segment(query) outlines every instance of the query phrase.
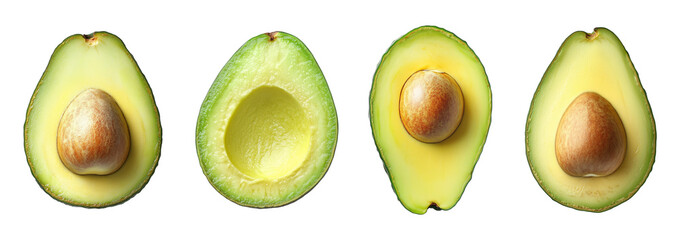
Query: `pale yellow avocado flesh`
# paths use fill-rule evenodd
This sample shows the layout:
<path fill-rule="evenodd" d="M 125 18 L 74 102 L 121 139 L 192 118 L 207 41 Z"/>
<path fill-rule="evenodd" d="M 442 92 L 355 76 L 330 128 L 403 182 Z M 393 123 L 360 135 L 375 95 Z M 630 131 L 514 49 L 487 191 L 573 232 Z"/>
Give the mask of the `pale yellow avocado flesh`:
<path fill-rule="evenodd" d="M 400 201 L 409 211 L 421 214 L 426 212 L 429 207 L 435 207 L 441 209 L 450 209 L 457 203 L 471 177 L 472 172 L 482 150 L 490 126 L 491 94 L 489 84 L 484 68 L 474 53 L 465 42 L 446 30 L 429 26 L 415 29 L 394 43 L 384 56 L 374 78 L 370 101 L 371 121 L 375 141 L 391 180 L 394 189 Z M 465 104 L 462 122 L 451 136 L 442 142 L 433 144 L 421 142 L 409 135 L 402 123 L 399 113 L 399 102 L 401 89 L 410 75 L 417 71 L 426 69 L 435 70 L 448 73 L 457 81 L 463 93 Z"/>
<path fill-rule="evenodd" d="M 135 62 L 118 37 L 99 31 L 91 36 L 96 40 L 95 44 L 88 43 L 82 35 L 74 35 L 66 39 L 55 51 L 43 76 L 35 90 L 28 109 L 25 127 L 25 148 L 29 164 L 36 179 L 46 192 L 56 199 L 69 204 L 91 207 L 103 207 L 122 202 L 138 192 L 144 186 L 155 169 L 160 152 L 161 132 L 158 112 L 150 88 Z M 113 97 L 122 111 L 129 128 L 130 138 L 130 148 L 127 160 L 119 170 L 109 175 L 77 175 L 64 166 L 58 155 L 56 141 L 57 129 L 61 116 L 72 99 L 87 88 L 96 88 L 104 91 Z"/>
<path fill-rule="evenodd" d="M 654 159 L 656 134 L 653 117 L 644 91 L 627 53 L 618 38 L 609 30 L 599 27 L 594 33 L 576 32 L 566 40 L 544 76 L 535 94 L 527 121 L 526 136 L 527 146 L 527 155 L 534 175 L 541 186 L 552 198 L 564 205 L 583 210 L 594 211 L 603 211 L 615 206 L 631 197 L 644 182 L 651 169 Z M 624 126 L 627 137 L 627 148 L 622 165 L 611 175 L 602 177 L 573 177 L 565 173 L 558 164 L 555 153 L 555 138 L 560 119 L 571 102 L 580 94 L 588 91 L 597 93 L 609 101 L 616 110 Z"/>
<path fill-rule="evenodd" d="M 310 122 L 299 102 L 290 94 L 281 88 L 268 86 L 257 88 L 244 97 L 231 116 L 226 129 L 224 146 L 231 162 L 241 173 L 253 178 L 272 180 L 282 178 L 299 168 L 308 157 L 308 151 L 310 147 L 310 137 L 311 133 Z"/>
<path fill-rule="evenodd" d="M 241 205 L 260 208 L 281 206 L 296 200 L 313 188 L 324 175 L 331 163 L 337 140 L 337 117 L 333 100 L 323 75 L 313 56 L 300 40 L 288 33 L 277 32 L 255 36 L 244 44 L 234 55 L 224 67 L 213 84 L 205 99 L 198 118 L 196 144 L 200 162 L 204 173 L 215 189 L 227 198 Z"/>

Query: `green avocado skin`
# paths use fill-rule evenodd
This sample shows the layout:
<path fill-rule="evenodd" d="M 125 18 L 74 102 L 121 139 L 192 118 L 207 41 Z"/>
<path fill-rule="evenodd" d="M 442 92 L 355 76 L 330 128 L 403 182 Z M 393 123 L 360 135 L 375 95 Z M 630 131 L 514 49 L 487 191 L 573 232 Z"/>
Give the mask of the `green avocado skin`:
<path fill-rule="evenodd" d="M 645 91 L 640 82 L 639 76 L 631 60 L 628 52 L 624 47 L 620 40 L 610 29 L 599 27 L 594 29 L 593 33 L 587 33 L 583 31 L 577 31 L 573 33 L 563 42 L 542 78 L 534 94 L 531 105 L 529 110 L 525 127 L 525 134 L 526 156 L 533 175 L 539 185 L 546 194 L 557 203 L 577 210 L 597 213 L 607 211 L 630 199 L 639 189 L 645 182 L 651 171 L 655 161 L 656 145 L 656 133 L 655 120 Z M 533 161 L 539 161 L 532 151 L 533 148 L 531 134 L 542 131 L 532 126 L 532 119 L 539 118 L 541 114 L 536 112 L 536 106 L 541 104 L 540 100 L 547 84 L 551 82 L 551 77 L 562 63 L 561 60 L 575 45 L 598 37 L 607 39 L 615 44 L 619 52 L 624 56 L 622 62 L 627 66 L 634 84 L 639 91 L 633 96 L 626 96 L 637 98 L 643 105 L 648 115 L 639 117 L 647 117 L 650 127 L 646 137 L 651 143 L 651 149 L 646 162 L 640 170 L 644 172 L 626 192 L 613 201 L 599 204 L 595 206 L 574 203 L 567 200 L 555 192 L 554 187 L 545 182 L 541 177 L 541 172 L 534 165 Z"/>

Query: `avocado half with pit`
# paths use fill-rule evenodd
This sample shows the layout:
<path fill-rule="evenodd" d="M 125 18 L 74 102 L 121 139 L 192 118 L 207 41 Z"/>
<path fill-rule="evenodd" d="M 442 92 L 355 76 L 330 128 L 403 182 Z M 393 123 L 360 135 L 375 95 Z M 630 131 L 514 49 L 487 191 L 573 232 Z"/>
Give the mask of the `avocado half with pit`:
<path fill-rule="evenodd" d="M 578 31 L 570 35 L 561 46 L 542 79 L 533 98 L 526 125 L 526 150 L 528 161 L 534 176 L 541 187 L 552 199 L 563 205 L 584 211 L 601 212 L 612 208 L 632 197 L 645 181 L 652 168 L 655 156 L 656 140 L 655 122 L 644 90 L 628 54 L 621 42 L 613 32 L 604 28 L 597 28 L 591 33 Z"/>
<path fill-rule="evenodd" d="M 161 144 L 161 128 L 158 111 L 150 87 L 136 62 L 118 37 L 107 32 L 96 32 L 89 35 L 73 35 L 64 40 L 55 50 L 44 73 L 33 94 L 28 108 L 24 130 L 25 152 L 33 175 L 44 191 L 57 200 L 68 204 L 86 207 L 106 207 L 126 201 L 142 189 L 153 173 L 159 159 Z"/>
<path fill-rule="evenodd" d="M 282 32 L 273 32 L 256 36 L 246 42 L 225 65 L 210 88 L 200 110 L 196 133 L 196 147 L 203 172 L 215 189 L 226 198 L 240 205 L 259 208 L 282 206 L 297 200 L 314 187 L 322 178 L 331 164 L 337 140 L 338 124 L 334 102 L 324 76 L 311 53 L 299 39 L 292 35 Z"/>
<path fill-rule="evenodd" d="M 383 56 L 374 76 L 372 89 L 370 95 L 370 119 L 374 140 L 392 184 L 393 189 L 404 207 L 414 213 L 423 214 L 430 208 L 448 210 L 457 203 L 470 179 L 475 165 L 482 151 L 490 125 L 491 101 L 491 91 L 485 70 L 478 58 L 465 42 L 450 32 L 434 26 L 422 26 L 411 31 L 396 41 Z"/>

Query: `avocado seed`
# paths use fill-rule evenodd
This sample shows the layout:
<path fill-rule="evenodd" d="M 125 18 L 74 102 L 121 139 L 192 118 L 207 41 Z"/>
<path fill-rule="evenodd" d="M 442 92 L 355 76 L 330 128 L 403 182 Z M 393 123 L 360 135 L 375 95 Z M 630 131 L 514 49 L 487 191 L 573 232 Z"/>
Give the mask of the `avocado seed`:
<path fill-rule="evenodd" d="M 455 79 L 447 73 L 433 70 L 421 70 L 412 74 L 405 83 L 401 91 L 399 102 L 399 112 L 402 123 L 409 134 L 414 138 L 422 142 L 429 143 L 437 143 L 443 141 L 452 135 L 461 122 L 464 111 L 464 100 L 462 92 Z"/>
<path fill-rule="evenodd" d="M 596 177 L 609 175 L 616 171 L 622 163 L 625 155 L 626 147 L 626 133 L 620 117 L 610 102 L 597 93 L 591 92 L 586 92 L 581 94 L 568 106 L 561 119 L 557 129 L 555 147 L 556 157 L 559 165 L 567 175 L 578 177 Z"/>
<path fill-rule="evenodd" d="M 86 174 L 105 175 L 113 173 L 121 167 L 127 158 L 130 147 L 130 138 L 127 123 L 116 101 L 107 93 L 101 90 L 90 88 L 81 92 L 69 103 L 60 120 L 57 132 L 57 150 L 62 163 L 71 171 L 77 174 Z"/>

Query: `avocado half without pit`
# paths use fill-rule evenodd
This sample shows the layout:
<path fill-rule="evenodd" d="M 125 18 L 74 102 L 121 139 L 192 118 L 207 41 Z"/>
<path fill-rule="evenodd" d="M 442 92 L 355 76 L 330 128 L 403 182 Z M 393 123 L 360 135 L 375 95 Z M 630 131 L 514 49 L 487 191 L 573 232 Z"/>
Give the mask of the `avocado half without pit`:
<path fill-rule="evenodd" d="M 240 205 L 259 208 L 282 206 L 298 199 L 313 188 L 322 178 L 331 164 L 335 149 L 338 131 L 336 110 L 329 88 L 319 66 L 307 47 L 295 36 L 282 32 L 273 32 L 256 36 L 246 42 L 228 61 L 213 83 L 202 105 L 197 123 L 196 144 L 199 160 L 205 175 L 214 188 L 226 198 Z"/>
<path fill-rule="evenodd" d="M 374 139 L 395 193 L 404 207 L 414 213 L 423 214 L 430 208 L 441 210 L 451 209 L 458 201 L 471 177 L 472 172 L 484 145 L 490 124 L 491 100 L 491 92 L 486 74 L 481 62 L 465 42 L 450 32 L 434 26 L 422 26 L 411 31 L 396 41 L 383 56 L 374 76 L 370 99 L 370 118 Z"/>
<path fill-rule="evenodd" d="M 54 52 L 44 73 L 35 90 L 28 108 L 24 131 L 26 156 L 33 175 L 44 190 L 53 198 L 68 204 L 86 207 L 106 207 L 125 201 L 140 191 L 153 173 L 159 158 L 161 142 L 161 128 L 159 116 L 151 90 L 144 76 L 120 39 L 111 33 L 96 32 L 89 35 L 73 35 L 64 40 Z"/>
<path fill-rule="evenodd" d="M 645 181 L 653 165 L 655 154 L 656 133 L 654 119 L 644 90 L 627 52 L 614 33 L 604 28 L 596 28 L 593 33 L 575 32 L 565 40 L 543 77 L 533 98 L 526 126 L 526 151 L 529 164 L 538 183 L 551 198 L 563 205 L 580 210 L 596 212 L 606 211 L 631 198 Z"/>

